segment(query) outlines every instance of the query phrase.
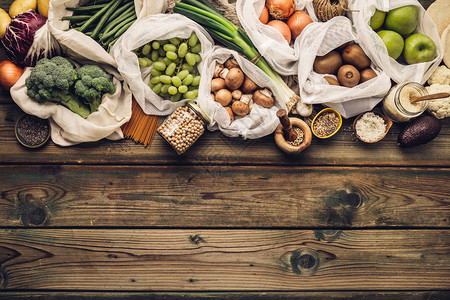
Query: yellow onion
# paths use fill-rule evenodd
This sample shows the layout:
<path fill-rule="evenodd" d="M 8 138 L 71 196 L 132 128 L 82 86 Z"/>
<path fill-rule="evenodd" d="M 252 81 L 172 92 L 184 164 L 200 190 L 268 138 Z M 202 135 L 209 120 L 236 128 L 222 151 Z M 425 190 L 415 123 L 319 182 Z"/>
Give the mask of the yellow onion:
<path fill-rule="evenodd" d="M 268 10 L 270 15 L 275 19 L 277 19 L 281 20 L 286 19 L 292 15 L 294 13 L 295 9 L 295 4 L 294 0 L 266 0 L 266 4 L 265 4 Z"/>
<path fill-rule="evenodd" d="M 0 86 L 3 90 L 8 91 L 9 91 L 12 86 L 17 82 L 22 75 L 23 74 L 23 70 L 22 68 L 7 60 L 3 60 L 0 64 Z"/>
<path fill-rule="evenodd" d="M 285 22 L 278 20 L 273 20 L 269 22 L 268 21 L 267 25 L 272 27 L 279 31 L 286 40 L 289 45 L 291 41 L 291 32 L 289 27 Z"/>

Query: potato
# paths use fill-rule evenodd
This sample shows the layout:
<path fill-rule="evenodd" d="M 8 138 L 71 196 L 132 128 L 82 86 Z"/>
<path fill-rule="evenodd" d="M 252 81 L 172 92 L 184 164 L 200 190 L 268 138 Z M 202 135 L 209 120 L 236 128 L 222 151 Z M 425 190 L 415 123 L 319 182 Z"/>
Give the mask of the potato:
<path fill-rule="evenodd" d="M 15 0 L 11 5 L 9 9 L 9 15 L 13 18 L 19 14 L 26 11 L 30 9 L 35 10 L 36 10 L 37 6 L 37 0 Z"/>
<path fill-rule="evenodd" d="M 0 40 L 5 35 L 6 29 L 9 24 L 11 21 L 11 19 L 9 15 L 4 10 L 0 8 Z"/>
<path fill-rule="evenodd" d="M 39 14 L 41 14 L 43 17 L 48 18 L 48 16 L 49 4 L 50 0 L 37 0 L 37 6 Z"/>

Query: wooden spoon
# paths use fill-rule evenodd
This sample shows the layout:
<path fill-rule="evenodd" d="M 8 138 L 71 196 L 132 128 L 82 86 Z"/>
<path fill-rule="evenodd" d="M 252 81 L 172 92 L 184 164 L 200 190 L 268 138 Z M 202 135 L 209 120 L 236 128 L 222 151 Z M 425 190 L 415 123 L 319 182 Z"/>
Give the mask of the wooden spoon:
<path fill-rule="evenodd" d="M 282 109 L 279 109 L 276 114 L 279 119 L 281 124 L 282 124 L 285 137 L 286 140 L 292 142 L 297 139 L 297 134 L 293 129 L 291 125 L 290 120 L 287 114 L 286 110 Z"/>
<path fill-rule="evenodd" d="M 410 98 L 410 102 L 413 103 L 420 101 L 437 99 L 444 98 L 446 98 L 450 96 L 450 93 L 446 93 L 444 92 L 442 93 L 438 93 L 432 94 L 416 97 L 412 97 Z"/>

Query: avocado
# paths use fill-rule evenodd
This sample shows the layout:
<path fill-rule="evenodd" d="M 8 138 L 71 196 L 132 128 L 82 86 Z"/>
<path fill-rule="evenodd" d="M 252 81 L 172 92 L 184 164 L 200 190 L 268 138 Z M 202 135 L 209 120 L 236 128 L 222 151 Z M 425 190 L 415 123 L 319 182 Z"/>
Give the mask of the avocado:
<path fill-rule="evenodd" d="M 428 143 L 436 137 L 439 133 L 441 129 L 440 123 L 438 119 L 431 115 L 426 114 L 420 116 L 409 123 L 405 125 L 398 137 L 398 145 L 402 147 L 410 147 Z"/>

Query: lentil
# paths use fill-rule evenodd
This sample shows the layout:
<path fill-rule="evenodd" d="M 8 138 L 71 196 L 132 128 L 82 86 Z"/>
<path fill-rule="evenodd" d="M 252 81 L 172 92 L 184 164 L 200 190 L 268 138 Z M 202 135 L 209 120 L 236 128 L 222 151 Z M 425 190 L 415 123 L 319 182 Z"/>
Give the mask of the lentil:
<path fill-rule="evenodd" d="M 199 137 L 206 131 L 204 126 L 206 121 L 201 117 L 192 109 L 188 106 L 184 106 L 176 109 L 160 126 L 157 131 L 175 150 L 178 154 L 182 154 L 195 143 Z"/>
<path fill-rule="evenodd" d="M 23 141 L 25 143 L 31 146 L 35 146 L 40 144 L 44 142 L 47 138 L 49 134 L 49 125 L 47 120 L 41 119 L 35 116 L 31 115 L 26 115 L 21 119 L 17 125 L 17 132 Z"/>
<path fill-rule="evenodd" d="M 297 146 L 301 144 L 302 143 L 304 139 L 304 134 L 300 127 L 294 126 L 292 126 L 292 128 L 297 134 L 297 138 L 293 141 L 287 141 L 287 143 L 293 146 Z"/>
<path fill-rule="evenodd" d="M 339 124 L 339 119 L 337 115 L 333 112 L 326 112 L 319 115 L 314 122 L 313 127 L 314 132 L 319 136 L 320 136 L 324 137 L 330 135 L 335 132 L 338 128 Z"/>

